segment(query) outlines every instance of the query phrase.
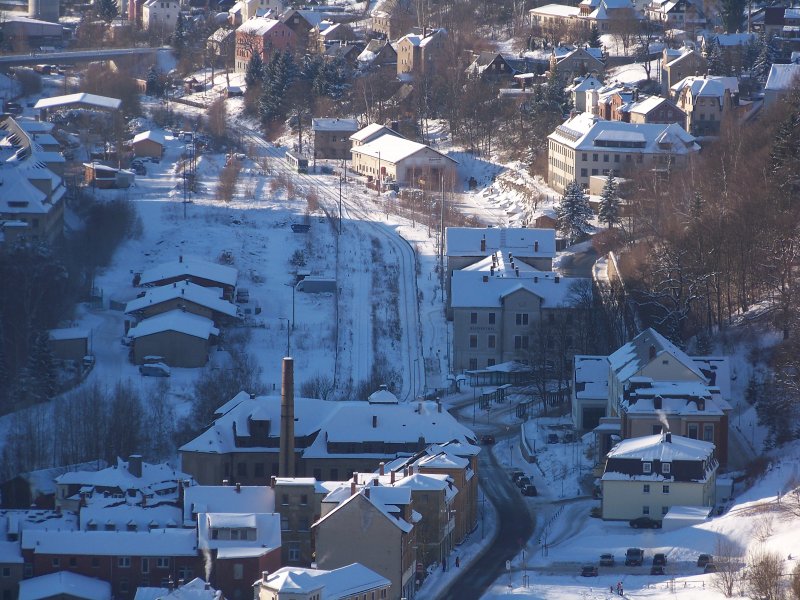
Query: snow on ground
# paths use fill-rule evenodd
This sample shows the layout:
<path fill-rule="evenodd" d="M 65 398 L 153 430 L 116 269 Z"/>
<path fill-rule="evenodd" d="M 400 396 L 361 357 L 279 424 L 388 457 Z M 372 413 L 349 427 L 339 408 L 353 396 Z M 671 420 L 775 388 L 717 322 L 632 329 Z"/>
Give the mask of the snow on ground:
<path fill-rule="evenodd" d="M 622 65 L 608 69 L 603 78 L 606 83 L 610 83 L 616 81 L 620 83 L 630 83 L 635 84 L 647 79 L 645 69 L 642 64 L 637 62 Z M 652 60 L 650 63 L 650 72 L 652 80 L 657 80 L 658 76 L 659 60 Z"/>

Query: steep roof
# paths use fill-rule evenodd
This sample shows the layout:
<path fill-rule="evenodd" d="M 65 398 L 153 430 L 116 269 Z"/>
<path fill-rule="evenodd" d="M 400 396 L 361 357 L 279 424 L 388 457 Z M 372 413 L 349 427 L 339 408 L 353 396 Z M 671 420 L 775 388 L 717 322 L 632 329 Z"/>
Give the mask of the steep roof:
<path fill-rule="evenodd" d="M 667 441 L 667 436 L 663 434 L 657 434 L 620 441 L 608 454 L 608 458 L 635 459 L 646 461 L 653 461 L 657 460 L 662 462 L 685 461 L 702 461 L 710 457 L 715 447 L 713 443 L 692 439 L 677 435 L 669 434 L 671 441 Z"/>
<path fill-rule="evenodd" d="M 146 319 L 131 327 L 127 335 L 133 339 L 168 331 L 172 331 L 207 340 L 212 336 L 219 335 L 219 331 L 211 320 L 196 314 L 185 312 L 179 309 L 175 309 Z"/>
<path fill-rule="evenodd" d="M 237 269 L 227 266 L 218 264 L 187 256 L 175 261 L 167 262 L 148 269 L 141 274 L 140 285 L 144 286 L 156 284 L 160 281 L 176 278 L 184 278 L 195 277 L 235 287 L 238 276 Z"/>
<path fill-rule="evenodd" d="M 356 597 L 372 589 L 389 586 L 391 582 L 387 579 L 359 563 L 354 563 L 331 571 L 296 567 L 284 567 L 270 574 L 262 583 L 268 589 L 279 592 L 294 592 L 300 594 L 308 593 L 323 588 L 322 600 L 334 600 L 342 598 Z"/>
<path fill-rule="evenodd" d="M 610 367 L 616 374 L 618 379 L 623 382 L 636 374 L 649 363 L 665 353 L 669 354 L 687 369 L 697 376 L 700 380 L 705 381 L 705 376 L 696 364 L 686 354 L 663 336 L 651 328 L 648 328 L 608 357 Z"/>
<path fill-rule="evenodd" d="M 404 138 L 393 136 L 383 135 L 361 146 L 353 147 L 351 151 L 354 154 L 363 154 L 374 158 L 378 158 L 389 163 L 397 163 L 419 152 L 427 149 L 439 155 L 454 164 L 458 164 L 457 161 L 444 154 L 425 145 Z"/>
<path fill-rule="evenodd" d="M 250 19 L 241 25 L 237 30 L 238 32 L 260 36 L 265 35 L 278 25 L 282 23 L 276 19 L 272 19 L 263 17 L 256 17 Z"/>
<path fill-rule="evenodd" d="M 198 285 L 188 281 L 183 281 L 147 289 L 143 295 L 128 302 L 124 312 L 128 314 L 167 302 L 174 299 L 179 298 L 229 316 L 237 317 L 237 307 L 232 303 L 221 298 L 221 291 L 217 288 L 211 288 Z"/>
<path fill-rule="evenodd" d="M 800 81 L 800 64 L 794 63 L 792 64 L 773 64 L 770 69 L 765 88 L 765 90 L 780 91 L 787 90 Z"/>
<path fill-rule="evenodd" d="M 164 133 L 160 131 L 154 130 L 149 130 L 140 133 L 134 136 L 131 143 L 137 143 L 141 141 L 147 140 L 155 142 L 163 146 L 165 143 Z"/>

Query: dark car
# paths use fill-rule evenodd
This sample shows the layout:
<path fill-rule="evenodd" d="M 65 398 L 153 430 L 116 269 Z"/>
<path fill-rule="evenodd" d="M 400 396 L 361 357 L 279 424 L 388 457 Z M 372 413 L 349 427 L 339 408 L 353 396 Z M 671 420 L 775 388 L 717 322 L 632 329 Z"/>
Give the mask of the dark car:
<path fill-rule="evenodd" d="M 638 548 L 628 548 L 626 552 L 625 559 L 625 566 L 642 566 L 644 558 L 644 553 L 642 549 Z"/>
<path fill-rule="evenodd" d="M 708 562 L 704 567 L 704 573 L 708 574 L 709 573 L 716 573 L 717 569 L 715 564 Z"/>
<path fill-rule="evenodd" d="M 512 471 L 511 476 L 511 480 L 515 483 L 521 478 L 525 476 L 525 472 L 517 470 L 516 471 Z"/>
<path fill-rule="evenodd" d="M 643 516 L 638 518 L 634 519 L 629 522 L 630 527 L 635 528 L 645 528 L 658 529 L 662 527 L 662 522 L 651 518 L 647 516 Z"/>
<path fill-rule="evenodd" d="M 605 554 L 601 554 L 599 564 L 600 562 L 600 566 L 615 566 L 615 559 L 613 554 L 607 553 L 603 553 Z"/>
<path fill-rule="evenodd" d="M 133 170 L 136 175 L 143 176 L 147 174 L 147 171 L 144 165 L 140 163 L 133 163 L 131 166 L 131 170 Z"/>
<path fill-rule="evenodd" d="M 525 496 L 538 496 L 538 492 L 536 487 L 533 485 L 525 485 L 521 490 L 522 494 Z"/>
<path fill-rule="evenodd" d="M 524 476 L 520 478 L 519 478 L 516 483 L 519 488 L 521 489 L 525 487 L 525 486 L 532 485 L 532 483 L 529 477 L 525 476 Z"/>
<path fill-rule="evenodd" d="M 666 554 L 662 553 L 655 553 L 652 560 L 652 565 L 656 566 L 659 565 L 663 566 L 667 564 Z"/>
<path fill-rule="evenodd" d="M 481 437 L 481 443 L 485 445 L 491 445 L 495 444 L 496 440 L 495 441 L 495 436 L 490 434 L 486 434 Z"/>
<path fill-rule="evenodd" d="M 699 554 L 696 565 L 701 568 L 706 566 L 708 564 L 713 562 L 712 556 L 708 554 Z"/>
<path fill-rule="evenodd" d="M 558 443 L 558 435 L 554 433 L 550 433 L 547 437 L 547 443 L 549 444 L 553 444 Z"/>
<path fill-rule="evenodd" d="M 586 565 L 582 567 L 581 576 L 586 577 L 598 577 L 598 568 L 593 565 Z"/>
<path fill-rule="evenodd" d="M 653 565 L 650 570 L 650 575 L 663 575 L 665 574 L 665 570 L 663 565 Z"/>

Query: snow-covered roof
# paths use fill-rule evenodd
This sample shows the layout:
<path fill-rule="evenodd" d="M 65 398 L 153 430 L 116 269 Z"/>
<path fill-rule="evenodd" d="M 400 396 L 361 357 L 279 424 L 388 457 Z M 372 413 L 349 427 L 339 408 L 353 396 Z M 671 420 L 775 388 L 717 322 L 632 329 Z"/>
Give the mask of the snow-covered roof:
<path fill-rule="evenodd" d="M 397 163 L 412 156 L 417 153 L 426 149 L 441 156 L 452 163 L 459 164 L 455 160 L 423 144 L 409 140 L 405 138 L 395 136 L 383 135 L 361 146 L 353 147 L 351 151 L 354 154 L 361 154 L 382 160 L 388 163 Z"/>
<path fill-rule="evenodd" d="M 133 339 L 168 331 L 172 331 L 207 340 L 212 336 L 219 335 L 219 331 L 210 319 L 191 313 L 176 309 L 146 319 L 131 327 L 127 335 Z"/>
<path fill-rule="evenodd" d="M 691 56 L 694 56 L 698 58 L 703 58 L 695 49 L 684 47 L 680 49 L 679 53 L 676 57 L 672 58 L 667 62 L 667 66 L 671 67 L 676 65 L 680 62 Z"/>
<path fill-rule="evenodd" d="M 118 459 L 115 466 L 95 471 L 70 471 L 58 476 L 55 481 L 59 485 L 75 485 L 106 488 L 117 488 L 121 490 L 142 490 L 152 486 L 167 482 L 177 485 L 178 480 L 192 480 L 191 476 L 177 470 L 166 463 L 156 464 L 142 462 L 142 476 L 138 477 L 130 473 L 128 462 Z"/>
<path fill-rule="evenodd" d="M 675 94 L 680 94 L 686 87 L 690 88 L 690 92 L 693 97 L 711 97 L 722 98 L 727 89 L 731 94 L 738 93 L 738 79 L 734 77 L 710 76 L 689 76 L 675 84 L 670 89 Z"/>
<path fill-rule="evenodd" d="M 643 387 L 638 387 L 630 392 L 630 396 L 623 399 L 620 407 L 630 416 L 638 414 L 650 416 L 654 414 L 659 410 L 668 415 L 694 415 L 721 416 L 732 409 L 730 404 L 722 398 L 719 389 L 707 386 L 703 381 L 650 381 Z"/>
<path fill-rule="evenodd" d="M 371 394 L 368 398 L 368 402 L 372 404 L 398 404 L 399 401 L 396 395 L 386 389 L 379 389 Z"/>
<path fill-rule="evenodd" d="M 663 462 L 686 461 L 702 461 L 708 459 L 712 454 L 715 447 L 713 443 L 688 438 L 672 434 L 671 434 L 658 434 L 623 440 L 616 445 L 608 454 L 608 459 L 638 459 L 644 461 L 659 461 Z M 671 441 L 666 441 L 668 435 L 671 437 Z"/>
<path fill-rule="evenodd" d="M 0 564 L 8 565 L 9 564 L 23 564 L 24 560 L 21 552 L 20 543 L 13 541 L 0 541 Z"/>
<path fill-rule="evenodd" d="M 396 137 L 403 137 L 399 133 L 388 127 L 375 123 L 371 123 L 350 136 L 349 140 L 366 143 L 386 134 L 395 136 Z"/>
<path fill-rule="evenodd" d="M 592 75 L 585 76 L 577 77 L 573 82 L 573 84 L 567 87 L 565 91 L 572 92 L 584 92 L 593 89 L 598 89 L 602 87 L 602 83 L 597 78 Z"/>
<path fill-rule="evenodd" d="M 356 119 L 324 118 L 314 118 L 312 121 L 312 130 L 317 131 L 356 132 L 358 129 L 358 123 Z"/>
<path fill-rule="evenodd" d="M 263 17 L 256 17 L 250 19 L 242 24 L 236 31 L 246 34 L 249 34 L 261 36 L 265 35 L 277 25 L 281 22 L 277 20 Z"/>
<path fill-rule="evenodd" d="M 387 587 L 391 584 L 389 580 L 359 563 L 354 563 L 331 571 L 297 567 L 284 567 L 270 574 L 265 578 L 256 583 L 272 591 L 296 594 L 307 594 L 318 590 L 322 590 L 321 598 L 328 600 L 355 597 L 378 588 Z"/>
<path fill-rule="evenodd" d="M 211 288 L 198 285 L 188 281 L 182 281 L 171 284 L 147 289 L 143 295 L 128 302 L 124 311 L 128 314 L 178 298 L 185 300 L 223 314 L 231 316 L 237 316 L 237 307 L 232 303 L 222 298 L 222 291 L 218 288 Z"/>
<path fill-rule="evenodd" d="M 113 531 L 79 531 L 23 530 L 21 545 L 23 550 L 31 550 L 36 554 L 100 556 L 117 556 L 121 555 L 140 556 L 196 556 L 198 551 L 196 533 L 193 529 L 156 529 L 145 532 Z"/>
<path fill-rule="evenodd" d="M 161 281 L 177 278 L 184 279 L 194 277 L 235 287 L 239 272 L 235 268 L 206 261 L 192 257 L 185 256 L 176 261 L 167 262 L 156 266 L 142 272 L 139 285 L 145 286 L 157 284 Z"/>
<path fill-rule="evenodd" d="M 140 133 L 134 136 L 131 143 L 135 144 L 142 141 L 147 140 L 155 142 L 163 146 L 165 143 L 165 139 L 163 131 L 153 130 L 149 130 Z"/>
<path fill-rule="evenodd" d="M 111 600 L 111 587 L 110 583 L 67 571 L 61 571 L 20 581 L 18 600 L 44 600 L 49 598 L 60 597 L 78 598 L 88 600 Z"/>
<path fill-rule="evenodd" d="M 795 63 L 791 64 L 773 64 L 770 69 L 766 83 L 765 90 L 781 91 L 790 89 L 796 83 L 800 80 L 800 64 Z"/>
<path fill-rule="evenodd" d="M 88 93 L 75 93 L 73 94 L 39 99 L 33 107 L 37 109 L 43 109 L 65 106 L 78 103 L 105 109 L 115 110 L 119 108 L 122 100 Z"/>
<path fill-rule="evenodd" d="M 729 34 L 714 34 L 720 46 L 725 47 L 746 45 L 747 44 L 756 38 L 756 34 L 752 33 L 733 33 Z"/>
<path fill-rule="evenodd" d="M 555 231 L 551 229 L 523 228 L 510 228 L 488 227 L 484 228 L 464 227 L 448 227 L 445 232 L 447 256 L 487 256 L 498 251 L 509 252 L 514 256 L 525 257 L 533 257 L 552 258 L 556 255 Z M 485 249 L 482 250 L 482 243 L 485 239 Z"/>
<path fill-rule="evenodd" d="M 196 578 L 183 585 L 178 585 L 175 589 L 171 591 L 167 588 L 145 587 L 139 587 L 133 600 L 217 600 L 222 597 L 222 593 L 207 585 L 205 581 L 199 578 Z"/>
<path fill-rule="evenodd" d="M 7 214 L 22 214 L 33 213 L 46 214 L 50 209 L 52 205 L 47 202 L 47 195 L 34 185 L 30 181 L 19 167 L 3 163 L 0 167 L 0 183 L 3 187 L 4 193 L 0 195 L 0 212 Z"/>
<path fill-rule="evenodd" d="M 676 520 L 705 521 L 710 515 L 714 507 L 708 506 L 671 506 L 668 511 L 663 517 L 664 521 L 675 519 Z"/>
<path fill-rule="evenodd" d="M 500 308 L 505 298 L 511 294 L 520 290 L 526 290 L 540 298 L 543 308 L 570 307 L 578 301 L 577 295 L 578 287 L 586 279 L 576 278 L 562 278 L 551 272 L 541 272 L 543 276 L 513 277 L 505 277 L 491 276 L 479 271 L 465 270 L 453 271 L 451 287 L 451 307 L 456 308 Z"/>
<path fill-rule="evenodd" d="M 161 500 L 156 496 L 145 505 L 141 506 L 141 496 L 117 498 L 94 494 L 91 498 L 87 498 L 87 506 L 81 508 L 80 529 L 87 531 L 107 528 L 110 524 L 118 531 L 125 531 L 132 527 L 139 531 L 146 531 L 150 529 L 163 529 L 180 526 L 182 519 L 181 509 L 174 505 L 175 494 Z"/>
<path fill-rule="evenodd" d="M 422 439 L 425 444 L 453 441 L 474 442 L 475 434 L 455 420 L 447 411 L 439 412 L 436 403 L 430 402 L 395 404 L 373 404 L 355 401 L 326 401 L 301 397 L 295 399 L 295 433 L 297 437 L 316 436 L 310 446 L 303 450 L 303 457 L 328 457 L 333 455 L 328 449 L 328 443 L 366 442 L 371 440 L 389 443 L 417 443 Z M 247 435 L 251 421 L 268 421 L 275 425 L 269 428 L 271 437 L 277 437 L 280 418 L 280 398 L 276 396 L 262 396 L 254 399 L 243 398 L 233 407 L 217 419 L 210 428 L 182 447 L 181 451 L 213 453 L 242 452 L 265 452 L 265 446 L 237 446 L 233 435 L 234 427 L 239 436 Z"/>
<path fill-rule="evenodd" d="M 577 355 L 574 358 L 574 375 L 575 397 L 585 399 L 608 399 L 608 360 L 606 356 L 599 356 Z"/>
<path fill-rule="evenodd" d="M 673 154 L 684 154 L 700 150 L 699 146 L 691 135 L 676 123 L 664 124 L 636 124 L 619 121 L 608 121 L 600 119 L 590 113 L 580 113 L 570 118 L 547 137 L 576 150 L 596 151 L 598 147 L 603 147 L 603 140 L 612 140 L 619 143 L 626 142 L 630 145 L 624 146 L 624 152 L 654 154 L 668 151 Z M 596 139 L 602 143 L 596 144 Z"/>
<path fill-rule="evenodd" d="M 48 331 L 49 339 L 52 340 L 68 340 L 85 339 L 89 337 L 90 333 L 89 329 L 75 328 L 64 328 L 62 329 L 52 329 Z"/>
<path fill-rule="evenodd" d="M 654 110 L 664 103 L 670 102 L 665 98 L 657 96 L 652 96 L 634 103 L 629 107 L 629 112 L 645 115 Z"/>
<path fill-rule="evenodd" d="M 562 17 L 568 17 L 577 16 L 580 11 L 579 7 L 560 4 L 549 4 L 529 10 L 529 13 L 533 15 L 553 16 Z"/>
<path fill-rule="evenodd" d="M 651 328 L 648 328 L 608 357 L 610 368 L 615 372 L 619 382 L 624 382 L 639 373 L 645 366 L 658 359 L 665 353 L 670 355 L 699 379 L 697 380 L 705 381 L 705 376 L 699 368 L 686 354 L 663 336 Z"/>
<path fill-rule="evenodd" d="M 377 486 L 366 486 L 343 500 L 334 508 L 314 523 L 312 527 L 318 527 L 327 520 L 336 516 L 353 502 L 362 502 L 372 506 L 390 522 L 403 532 L 408 533 L 413 529 L 413 524 L 402 518 L 402 512 L 397 504 L 385 504 L 379 498 L 379 496 L 384 497 L 389 494 L 382 494 L 374 495 L 372 491 L 380 488 Z M 408 495 L 408 503 L 410 503 L 410 490 L 400 490 Z M 327 496 L 325 500 L 329 500 Z"/>
<path fill-rule="evenodd" d="M 257 557 L 272 551 L 281 546 L 281 516 L 277 513 L 200 513 L 197 518 L 198 528 L 198 538 L 200 547 L 217 550 L 217 559 L 234 558 Z M 215 539 L 210 530 L 217 529 L 231 529 L 255 529 L 255 535 L 246 539 Z"/>
<path fill-rule="evenodd" d="M 275 509 L 275 498 L 274 491 L 268 486 L 239 486 L 238 491 L 235 485 L 229 486 L 195 486 L 185 489 L 184 496 L 184 514 L 189 515 L 193 513 L 272 513 Z"/>
<path fill-rule="evenodd" d="M 433 29 L 425 35 L 411 33 L 404 36 L 398 40 L 398 44 L 404 40 L 406 40 L 414 46 L 424 47 L 428 45 L 432 40 L 436 38 L 438 34 L 446 34 L 446 29 Z"/>

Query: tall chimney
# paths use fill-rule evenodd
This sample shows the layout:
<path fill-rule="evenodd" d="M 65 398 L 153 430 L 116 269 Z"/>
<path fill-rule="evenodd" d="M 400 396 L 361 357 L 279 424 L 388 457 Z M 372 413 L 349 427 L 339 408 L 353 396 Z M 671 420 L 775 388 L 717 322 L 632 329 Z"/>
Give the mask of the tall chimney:
<path fill-rule="evenodd" d="M 295 477 L 294 437 L 294 393 L 293 370 L 293 359 L 289 357 L 284 357 L 282 365 L 281 415 L 280 432 L 279 477 Z"/>
<path fill-rule="evenodd" d="M 129 456 L 128 466 L 128 470 L 130 474 L 136 477 L 140 478 L 142 475 L 142 456 L 137 454 Z"/>
<path fill-rule="evenodd" d="M 382 476 L 386 475 L 385 474 L 385 464 L 384 462 L 380 462 L 379 465 L 379 474 Z"/>

